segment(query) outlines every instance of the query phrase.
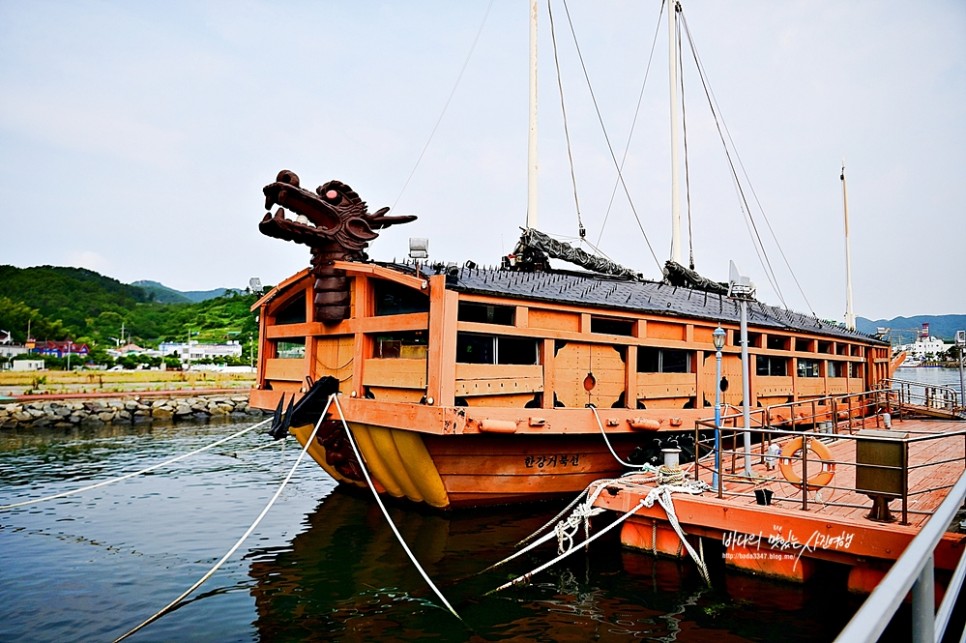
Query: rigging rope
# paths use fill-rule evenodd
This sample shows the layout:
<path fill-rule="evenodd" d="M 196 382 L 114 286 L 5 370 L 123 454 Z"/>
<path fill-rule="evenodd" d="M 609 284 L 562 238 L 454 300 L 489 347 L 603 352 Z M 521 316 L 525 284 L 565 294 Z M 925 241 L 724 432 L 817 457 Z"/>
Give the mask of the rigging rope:
<path fill-rule="evenodd" d="M 462 78 L 479 40 L 493 4 L 493 0 L 490 0 L 479 27 L 454 84 L 440 114 L 435 123 L 412 169 L 406 179 L 399 193 L 394 201 L 391 209 L 395 209 L 398 202 L 408 187 L 418 168 L 446 113 L 460 83 Z"/>
<path fill-rule="evenodd" d="M 547 0 L 547 6 L 550 23 L 550 29 L 559 96 L 563 120 L 565 137 L 577 220 L 579 237 L 582 241 L 585 236 L 585 229 L 581 217 L 572 148 L 565 102 L 564 98 L 563 83 L 560 68 L 551 0 Z"/>
<path fill-rule="evenodd" d="M 114 640 L 117 643 L 127 638 L 160 618 L 174 609 L 188 596 L 205 582 L 232 556 L 259 524 L 280 496 L 282 491 L 288 483 L 310 446 L 314 443 L 315 437 L 324 419 L 331 402 L 331 396 L 306 442 L 295 462 L 272 497 L 262 511 L 251 525 L 221 559 L 195 583 L 167 605 L 143 622 Z"/>
<path fill-rule="evenodd" d="M 677 54 L 677 75 L 681 100 L 682 124 L 685 178 L 685 192 L 687 207 L 688 239 L 689 251 L 689 268 L 694 271 L 695 267 L 693 237 L 693 222 L 690 186 L 690 169 L 688 149 L 687 110 L 686 111 L 685 89 L 682 58 L 681 53 L 681 21 L 675 21 L 676 29 L 675 35 Z"/>
<path fill-rule="evenodd" d="M 816 315 L 774 231 L 747 173 L 727 126 L 718 120 L 720 111 L 717 107 L 717 101 L 708 81 L 704 68 L 690 32 L 688 22 L 682 10 L 681 17 L 695 63 L 718 129 L 732 172 L 743 207 L 747 209 L 746 215 L 754 228 L 753 239 L 757 239 L 756 252 L 759 252 L 759 260 L 766 272 L 766 276 L 780 299 L 784 308 L 789 309 L 777 282 L 777 278 L 769 260 L 756 227 L 746 198 L 738 180 L 736 168 L 728 149 L 734 150 L 737 166 L 741 170 L 755 203 L 776 246 L 784 264 L 812 315 Z"/>
<path fill-rule="evenodd" d="M 6 505 L 0 505 L 0 511 L 34 504 L 49 500 L 65 497 L 95 489 L 146 473 L 205 451 L 238 437 L 270 422 L 270 418 L 232 434 L 213 443 L 190 452 L 150 466 L 140 470 L 77 489 L 72 490 L 34 499 Z"/>
<path fill-rule="evenodd" d="M 622 171 L 628 156 L 637 121 L 642 105 L 644 92 L 650 72 L 661 24 L 661 19 L 666 2 L 662 1 L 646 68 L 633 118 L 618 171 L 618 175 L 615 181 L 597 240 L 599 245 L 608 220 L 618 188 L 621 184 Z"/>
<path fill-rule="evenodd" d="M 606 129 L 597 99 L 592 86 L 577 39 L 567 0 L 564 0 L 564 6 L 575 47 L 588 90 L 594 106 L 598 121 L 612 161 L 617 171 L 620 182 L 624 189 L 629 205 L 647 246 L 659 270 L 663 275 L 663 266 L 657 256 L 645 231 L 624 178 Z"/>

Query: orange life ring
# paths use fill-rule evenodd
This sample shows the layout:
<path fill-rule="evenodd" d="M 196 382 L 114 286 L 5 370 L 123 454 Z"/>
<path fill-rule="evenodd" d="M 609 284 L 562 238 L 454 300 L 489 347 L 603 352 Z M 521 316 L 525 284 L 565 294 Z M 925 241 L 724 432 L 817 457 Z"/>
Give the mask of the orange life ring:
<path fill-rule="evenodd" d="M 828 448 L 818 440 L 812 439 L 809 443 L 808 447 L 817 457 L 821 465 L 820 471 L 807 479 L 807 489 L 812 490 L 828 485 L 834 477 L 835 466 Z M 801 459 L 795 456 L 803 447 L 803 438 L 799 437 L 790 441 L 782 448 L 779 463 L 779 469 L 787 481 L 796 486 L 802 486 L 802 478 L 792 468 L 793 461 Z M 810 458 L 809 463 L 816 462 Z"/>

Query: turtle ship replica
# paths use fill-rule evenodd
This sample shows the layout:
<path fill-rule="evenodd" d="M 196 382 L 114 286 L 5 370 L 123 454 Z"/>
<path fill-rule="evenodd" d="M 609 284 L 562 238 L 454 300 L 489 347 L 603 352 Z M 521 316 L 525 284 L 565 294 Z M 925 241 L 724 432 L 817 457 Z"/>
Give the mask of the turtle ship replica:
<path fill-rule="evenodd" d="M 267 213 L 259 227 L 265 235 L 309 246 L 312 265 L 275 286 L 254 305 L 260 321 L 257 384 L 251 395 L 251 405 L 276 412 L 274 436 L 294 435 L 304 446 L 320 418 L 322 422 L 307 452 L 335 481 L 365 487 L 364 466 L 378 492 L 443 509 L 530 501 L 578 493 L 594 480 L 621 475 L 629 463 L 657 462 L 662 447 L 677 446 L 683 462 L 706 453 L 694 443 L 694 423 L 710 416 L 720 386 L 720 402 L 728 409 L 744 405 L 742 390 L 749 390 L 749 406 L 760 407 L 870 391 L 892 374 L 889 344 L 829 322 L 746 299 L 748 383 L 743 387 L 740 333 L 741 306 L 724 285 L 706 280 L 670 261 L 661 281 L 647 281 L 631 271 L 526 228 L 514 252 L 494 268 L 369 260 L 364 250 L 383 228 L 412 221 L 414 216 L 389 216 L 387 207 L 372 213 L 350 186 L 334 180 L 312 191 L 300 188 L 298 175 L 285 169 L 264 189 Z M 713 332 L 720 327 L 726 332 L 718 380 Z M 551 268 L 550 257 L 578 263 L 579 271 Z M 340 403 L 321 418 L 324 402 L 335 393 Z M 364 462 L 358 462 L 345 428 L 350 430 Z"/>

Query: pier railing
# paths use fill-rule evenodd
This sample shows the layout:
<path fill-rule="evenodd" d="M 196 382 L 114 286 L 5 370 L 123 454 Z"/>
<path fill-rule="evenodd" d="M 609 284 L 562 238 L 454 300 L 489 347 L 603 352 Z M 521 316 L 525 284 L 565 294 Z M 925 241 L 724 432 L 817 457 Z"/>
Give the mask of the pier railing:
<path fill-rule="evenodd" d="M 833 499 L 835 492 L 851 492 L 871 496 L 887 514 L 889 501 L 901 500 L 901 524 L 908 524 L 910 514 L 927 513 L 910 509 L 910 498 L 951 487 L 943 484 L 909 486 L 910 474 L 920 469 L 935 468 L 955 462 L 966 468 L 966 456 L 932 457 L 922 462 L 910 463 L 910 446 L 958 436 L 966 442 L 966 428 L 936 432 L 896 426 L 913 411 L 909 405 L 920 401 L 908 392 L 903 393 L 890 388 L 854 394 L 805 400 L 751 410 L 747 428 L 741 413 L 722 416 L 718 429 L 720 449 L 718 469 L 715 469 L 714 442 L 715 425 L 713 419 L 696 422 L 694 439 L 699 456 L 694 468 L 694 478 L 715 482 L 718 498 L 725 496 L 725 480 L 738 484 L 729 484 L 728 495 L 753 495 L 746 485 L 759 485 L 773 480 L 792 485 L 797 491 L 788 497 L 771 496 L 769 501 L 798 503 L 806 510 L 817 501 L 802 489 L 828 491 L 820 501 L 822 505 L 866 509 L 869 505 L 851 502 Z M 778 469 L 780 463 L 800 471 L 801 482 L 793 483 L 776 470 L 774 478 L 748 478 L 743 471 L 746 449 L 744 436 L 750 435 L 748 456 L 753 466 L 764 464 L 768 470 Z M 848 460 L 837 460 L 817 455 L 815 451 L 834 440 L 850 440 L 856 442 L 855 457 Z M 854 484 L 847 486 L 832 484 L 844 476 L 814 484 L 813 476 L 837 467 L 855 469 Z M 875 454 L 870 460 L 859 461 L 859 452 Z M 865 487 L 857 486 L 861 469 Z M 867 429 L 893 430 L 871 432 Z M 888 454 L 884 461 L 881 456 L 884 451 Z"/>
<path fill-rule="evenodd" d="M 880 382 L 879 395 L 885 394 L 888 399 L 899 412 L 915 413 L 932 412 L 944 412 L 951 415 L 962 413 L 964 409 L 963 400 L 959 400 L 959 392 L 950 386 L 927 384 L 899 379 L 885 379 Z"/>

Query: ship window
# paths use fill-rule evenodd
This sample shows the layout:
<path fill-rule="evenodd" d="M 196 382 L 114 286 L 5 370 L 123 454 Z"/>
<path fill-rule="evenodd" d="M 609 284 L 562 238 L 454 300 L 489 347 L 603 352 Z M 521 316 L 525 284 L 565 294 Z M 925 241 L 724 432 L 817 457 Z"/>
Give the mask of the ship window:
<path fill-rule="evenodd" d="M 748 342 L 749 347 L 761 347 L 761 340 L 762 336 L 761 333 L 753 332 L 748 332 Z"/>
<path fill-rule="evenodd" d="M 686 373 L 691 372 L 691 353 L 685 350 L 645 347 L 640 347 L 638 351 L 637 372 L 646 373 Z"/>
<path fill-rule="evenodd" d="M 628 336 L 633 336 L 635 322 L 630 320 L 596 317 L 591 317 L 591 332 L 594 333 L 615 335 Z"/>
<path fill-rule="evenodd" d="M 832 352 L 832 346 L 831 342 L 827 341 L 818 341 L 817 352 L 822 353 L 828 354 Z"/>
<path fill-rule="evenodd" d="M 306 295 L 304 289 L 279 308 L 275 315 L 275 324 L 287 324 L 304 323 L 307 321 L 306 316 Z"/>
<path fill-rule="evenodd" d="M 458 320 L 461 321 L 494 324 L 513 326 L 515 322 L 515 307 L 510 306 L 486 304 L 471 302 L 460 302 L 458 308 Z"/>
<path fill-rule="evenodd" d="M 374 358 L 390 359 L 395 358 L 414 359 L 425 358 L 427 354 L 427 343 L 425 330 L 376 335 L 374 343 Z"/>
<path fill-rule="evenodd" d="M 756 357 L 756 374 L 760 376 L 787 376 L 787 358 L 760 355 Z"/>
<path fill-rule="evenodd" d="M 828 361 L 826 366 L 827 370 L 827 376 L 831 378 L 844 377 L 844 364 L 840 362 Z"/>
<path fill-rule="evenodd" d="M 812 340 L 803 338 L 795 338 L 795 350 L 803 352 L 811 352 L 812 348 Z"/>
<path fill-rule="evenodd" d="M 537 339 L 500 336 L 479 335 L 468 333 L 458 333 L 457 338 L 457 362 L 461 363 L 484 364 L 517 364 L 530 365 L 539 364 L 538 344 Z"/>
<path fill-rule="evenodd" d="M 819 363 L 817 360 L 805 359 L 799 359 L 798 362 L 797 372 L 799 377 L 820 377 L 820 372 Z"/>
<path fill-rule="evenodd" d="M 773 350 L 788 350 L 788 337 L 769 335 L 767 338 L 767 348 Z"/>
<path fill-rule="evenodd" d="M 305 354 L 305 338 L 291 338 L 278 340 L 276 343 L 277 357 L 286 359 L 303 358 Z"/>
<path fill-rule="evenodd" d="M 429 310 L 428 296 L 416 290 L 389 281 L 374 280 L 374 311 L 376 316 L 394 315 L 401 314 L 425 312 Z"/>

